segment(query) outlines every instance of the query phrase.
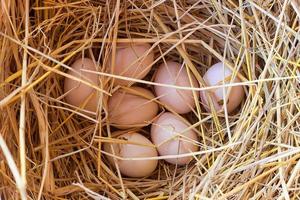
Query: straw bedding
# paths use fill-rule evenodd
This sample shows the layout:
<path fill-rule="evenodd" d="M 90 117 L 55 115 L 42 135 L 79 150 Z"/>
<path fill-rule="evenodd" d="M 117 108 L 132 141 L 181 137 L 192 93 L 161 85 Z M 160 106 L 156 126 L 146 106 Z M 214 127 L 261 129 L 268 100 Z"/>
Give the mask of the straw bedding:
<path fill-rule="evenodd" d="M 120 0 L 78 0 L 74 1 L 68 0 L 2 0 L 0 10 L 0 143 L 1 150 L 0 171 L 0 193 L 3 199 L 78 199 L 269 199 L 299 199 L 300 141 L 299 118 L 300 114 L 299 83 L 299 36 L 300 3 L 296 0 L 263 0 L 230 1 L 207 0 L 126 1 Z M 102 94 L 98 112 L 92 115 L 84 115 L 76 108 L 64 103 L 63 80 L 68 67 L 75 60 L 82 56 L 89 57 L 98 62 L 101 82 L 97 89 L 111 93 L 113 89 L 107 65 L 109 54 L 117 44 L 131 42 L 139 43 L 147 42 L 152 44 L 156 60 L 152 70 L 145 79 L 151 83 L 157 65 L 166 59 L 184 62 L 201 84 L 201 78 L 209 66 L 221 60 L 229 64 L 241 79 L 247 94 L 240 108 L 231 115 L 219 113 L 206 113 L 199 101 L 199 109 L 184 116 L 192 123 L 200 138 L 200 151 L 194 154 L 194 160 L 185 166 L 176 166 L 170 165 L 161 160 L 157 169 L 151 176 L 140 179 L 121 177 L 107 161 L 101 149 L 103 143 L 109 141 L 108 133 L 114 130 L 107 120 L 106 103 L 107 95 Z M 151 89 L 151 84 L 139 84 Z M 146 135 L 149 129 L 145 128 L 142 132 Z"/>

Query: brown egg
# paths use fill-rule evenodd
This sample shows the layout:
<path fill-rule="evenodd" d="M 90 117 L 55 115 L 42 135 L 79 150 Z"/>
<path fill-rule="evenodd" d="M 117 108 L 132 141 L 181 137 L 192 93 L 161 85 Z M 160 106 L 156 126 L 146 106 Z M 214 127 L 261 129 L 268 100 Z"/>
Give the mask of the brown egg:
<path fill-rule="evenodd" d="M 140 87 L 131 87 L 129 91 L 125 91 L 125 89 L 120 89 L 113 93 L 109 100 L 108 105 L 108 112 L 109 118 L 111 125 L 121 128 L 136 127 L 140 127 L 148 125 L 151 121 L 157 115 L 159 107 L 157 103 L 152 100 L 155 98 L 151 91 Z"/>
<path fill-rule="evenodd" d="M 113 154 L 112 149 L 114 150 L 114 155 L 123 158 L 142 158 L 157 157 L 157 152 L 153 144 L 147 138 L 142 135 L 138 133 L 126 133 L 116 137 L 123 142 L 115 143 L 104 143 L 104 151 Z M 142 177 L 149 176 L 156 169 L 158 161 L 156 160 L 126 160 L 116 159 L 116 162 L 119 168 L 120 172 L 124 175 L 131 177 Z M 113 157 L 107 156 L 111 164 L 115 164 Z"/>
<path fill-rule="evenodd" d="M 197 135 L 193 130 L 187 128 L 190 126 L 183 121 L 177 116 L 169 112 L 166 112 L 159 117 L 151 126 L 151 141 L 155 144 L 160 155 L 164 156 L 173 155 L 177 155 L 195 152 L 198 150 L 198 146 L 195 144 L 199 141 Z M 164 159 L 168 162 L 172 164 L 184 165 L 191 161 L 193 157 L 191 156 L 187 156 L 185 157 Z"/>
<path fill-rule="evenodd" d="M 64 85 L 64 91 L 66 94 L 65 98 L 66 102 L 74 106 L 79 107 L 83 106 L 85 103 L 85 101 L 87 101 L 85 107 L 84 105 L 84 110 L 95 112 L 96 112 L 98 103 L 99 97 L 96 90 L 85 84 L 75 80 L 69 78 L 65 78 Z M 81 69 L 94 70 L 96 71 L 96 66 L 92 60 L 88 58 L 82 58 L 84 59 L 79 59 L 74 62 L 71 66 L 71 68 L 76 71 L 69 70 L 68 73 L 70 75 L 81 79 L 95 85 L 98 85 L 98 76 L 95 74 L 87 72 L 82 71 Z M 89 99 L 88 101 L 86 100 Z"/>
<path fill-rule="evenodd" d="M 218 88 L 204 91 L 200 91 L 200 96 L 203 104 L 206 110 L 209 112 L 211 111 L 208 101 L 208 94 L 210 95 L 213 105 L 217 112 L 223 109 L 224 101 L 225 97 L 228 97 L 227 98 L 227 102 L 226 106 L 227 108 L 227 112 L 229 113 L 236 109 L 239 106 L 243 99 L 245 94 L 242 86 L 235 86 L 233 87 L 225 87 L 225 96 L 223 94 L 223 87 Z M 222 85 L 223 83 L 223 79 L 225 84 L 229 84 L 231 80 L 232 76 L 232 72 L 231 69 L 226 66 L 223 69 L 223 63 L 219 62 L 210 67 L 203 77 L 204 81 L 206 82 L 207 86 L 211 86 Z M 236 83 L 241 82 L 239 78 L 237 77 L 231 82 Z M 227 93 L 230 91 L 229 95 Z"/>
<path fill-rule="evenodd" d="M 146 43 L 144 44 L 136 44 L 120 45 L 117 47 L 116 54 L 115 65 L 114 67 L 110 65 L 109 65 L 112 71 L 113 69 L 113 74 L 137 79 L 143 79 L 148 73 L 151 69 L 151 64 L 153 63 L 154 59 L 154 52 L 152 51 L 148 52 L 151 47 L 151 45 Z M 126 81 L 128 80 L 115 79 L 114 82 L 115 85 L 128 85 L 133 82 Z"/>
<path fill-rule="evenodd" d="M 182 114 L 190 112 L 195 106 L 195 101 L 192 90 L 181 90 L 179 89 L 161 86 L 155 86 L 155 91 L 156 95 L 162 103 L 168 106 L 177 113 Z M 180 63 L 169 61 L 160 65 L 155 76 L 155 82 L 158 83 L 188 87 L 199 87 L 198 83 L 194 76 L 191 77 L 193 85 L 190 81 L 185 67 L 180 64 Z M 199 92 L 195 92 L 197 100 L 199 96 Z"/>

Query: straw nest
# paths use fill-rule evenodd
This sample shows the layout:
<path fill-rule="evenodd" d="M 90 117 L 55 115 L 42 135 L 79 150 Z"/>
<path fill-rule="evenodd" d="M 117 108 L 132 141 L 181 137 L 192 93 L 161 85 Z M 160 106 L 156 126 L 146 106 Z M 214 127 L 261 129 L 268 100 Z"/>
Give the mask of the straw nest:
<path fill-rule="evenodd" d="M 300 141 L 299 122 L 300 109 L 299 88 L 299 28 L 300 10 L 298 1 L 279 0 L 273 1 L 266 0 L 228 1 L 206 0 L 159 1 L 87 0 L 44 0 L 29 1 L 10 0 L 1 2 L 0 23 L 0 142 L 1 148 L 0 173 L 0 193 L 2 199 L 112 199 L 282 199 L 299 199 Z M 84 55 L 99 63 L 101 85 L 97 88 L 111 93 L 113 89 L 107 67 L 108 54 L 117 43 L 147 42 L 152 44 L 156 59 L 153 69 L 146 79 L 150 84 L 143 86 L 150 88 L 155 68 L 164 59 L 170 59 L 184 63 L 200 81 L 207 68 L 220 60 L 228 63 L 241 79 L 247 94 L 240 108 L 232 115 L 205 112 L 199 101 L 199 109 L 185 116 L 197 131 L 201 143 L 199 152 L 195 153 L 194 160 L 185 166 L 170 165 L 161 160 L 157 169 L 151 176 L 140 179 L 121 177 L 107 161 L 101 149 L 102 144 L 111 140 L 108 136 L 111 129 L 107 120 L 105 95 L 97 113 L 91 116 L 84 115 L 75 108 L 64 103 L 63 80 L 68 67 L 77 58 Z"/>

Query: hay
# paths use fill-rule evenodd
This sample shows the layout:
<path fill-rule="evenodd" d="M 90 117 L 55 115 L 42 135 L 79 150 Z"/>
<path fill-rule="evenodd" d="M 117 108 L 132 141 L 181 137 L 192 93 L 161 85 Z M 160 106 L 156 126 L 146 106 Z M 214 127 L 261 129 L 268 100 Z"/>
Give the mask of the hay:
<path fill-rule="evenodd" d="M 37 1 L 2 0 L 0 11 L 0 143 L 1 150 L 0 171 L 0 196 L 4 199 L 25 199 L 25 195 L 30 199 L 154 199 L 299 199 L 300 142 L 299 55 L 299 35 L 300 4 L 297 0 L 287 1 L 252 0 L 242 1 L 192 0 L 142 1 L 128 0 L 100 1 L 35 0 Z M 113 90 L 110 79 L 115 78 L 127 78 L 112 76 L 106 66 L 110 52 L 115 52 L 117 43 L 141 42 L 151 43 L 156 56 L 153 69 L 146 79 L 138 83 L 151 89 L 156 66 L 164 60 L 170 59 L 185 63 L 190 75 L 194 75 L 202 86 L 201 88 L 179 88 L 181 89 L 204 90 L 202 77 L 209 66 L 220 60 L 226 62 L 243 82 L 247 95 L 239 111 L 231 115 L 213 112 L 211 115 L 203 110 L 199 101 L 194 111 L 185 116 L 192 124 L 191 128 L 198 132 L 200 140 L 200 151 L 193 154 L 195 159 L 186 166 L 173 166 L 161 161 L 156 171 L 149 177 L 138 179 L 122 177 L 107 161 L 101 149 L 102 143 L 114 141 L 109 137 L 112 130 L 106 117 L 106 100 L 108 95 L 102 94 L 98 112 L 90 115 L 80 113 L 79 109 L 66 104 L 63 100 L 62 83 L 68 67 L 79 56 L 87 56 L 100 64 L 98 72 L 102 84 L 93 87 L 100 91 L 106 91 L 109 95 Z M 141 132 L 147 134 L 147 128 Z"/>

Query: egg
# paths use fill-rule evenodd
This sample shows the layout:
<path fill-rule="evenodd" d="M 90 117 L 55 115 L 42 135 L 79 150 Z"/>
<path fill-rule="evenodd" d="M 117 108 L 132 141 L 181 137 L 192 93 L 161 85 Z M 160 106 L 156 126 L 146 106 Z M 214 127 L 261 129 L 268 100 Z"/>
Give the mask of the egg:
<path fill-rule="evenodd" d="M 85 105 L 84 110 L 90 111 L 92 112 L 96 112 L 99 98 L 95 89 L 85 84 L 70 78 L 65 78 L 64 83 L 64 91 L 66 95 L 65 98 L 66 102 L 74 106 L 79 107 Z M 95 85 L 98 85 L 98 76 L 95 74 L 87 72 L 81 71 L 83 70 L 81 69 L 92 70 L 96 71 L 96 66 L 92 60 L 88 58 L 82 58 L 84 59 L 79 59 L 74 62 L 70 67 L 74 70 L 69 70 L 68 73 L 70 75 L 76 77 Z M 89 98 L 88 102 L 84 102 Z"/>
<path fill-rule="evenodd" d="M 146 43 L 141 43 L 143 44 L 128 44 L 118 45 L 116 52 L 115 62 L 115 66 L 111 66 L 111 64 L 109 64 L 112 73 L 120 76 L 138 79 L 143 79 L 148 73 L 151 69 L 151 64 L 153 63 L 154 59 L 154 53 L 153 51 L 149 51 L 151 47 L 151 45 Z M 114 81 L 114 85 L 123 85 L 123 86 L 131 84 L 132 82 L 126 80 L 120 79 L 115 79 Z"/>
<path fill-rule="evenodd" d="M 132 87 L 128 90 L 120 89 L 113 93 L 109 100 L 108 105 L 108 114 L 111 125 L 115 126 L 119 128 L 138 127 L 147 126 L 153 119 L 157 114 L 159 109 L 158 104 L 154 101 L 155 97 L 152 92 L 146 89 L 139 87 Z"/>
<path fill-rule="evenodd" d="M 140 134 L 135 132 L 127 133 L 117 136 L 119 137 L 115 138 L 123 141 L 118 143 L 117 142 L 113 143 L 104 143 L 104 151 L 113 154 L 112 149 L 114 150 L 114 155 L 123 158 L 142 158 L 157 157 L 158 155 L 157 151 L 151 141 L 147 139 L 147 138 Z M 128 160 L 115 159 L 111 156 L 107 156 L 110 163 L 114 165 L 116 160 L 116 164 L 117 164 L 121 173 L 126 176 L 133 177 L 143 177 L 151 175 L 156 168 L 159 161 L 155 159 L 153 160 Z"/>
<path fill-rule="evenodd" d="M 155 144 L 160 155 L 164 156 L 173 155 L 177 155 L 189 153 L 198 151 L 198 147 L 196 144 L 198 140 L 197 134 L 192 130 L 187 128 L 190 126 L 183 121 L 177 116 L 169 112 L 165 112 L 152 124 L 151 129 L 151 141 Z M 184 165 L 188 163 L 192 160 L 192 156 L 188 156 L 180 158 L 169 158 L 165 160 L 172 164 Z"/>
<path fill-rule="evenodd" d="M 164 104 L 169 107 L 177 113 L 182 114 L 190 112 L 195 106 L 195 100 L 193 95 L 193 91 L 189 90 L 185 90 L 155 85 L 154 87 L 156 96 L 159 98 L 160 102 Z M 200 87 L 197 81 L 193 75 L 191 75 L 192 85 L 190 81 L 188 74 L 185 67 L 181 64 L 173 61 L 169 61 L 164 63 L 159 66 L 155 76 L 155 82 L 157 83 L 173 85 L 179 86 L 190 87 Z M 195 91 L 196 98 L 198 99 L 199 93 Z"/>
<path fill-rule="evenodd" d="M 227 104 L 226 102 L 227 112 L 229 113 L 235 110 L 239 106 L 242 101 L 245 94 L 242 86 L 235 86 L 231 87 L 225 87 L 225 96 L 223 94 L 223 87 L 218 88 L 204 91 L 200 91 L 200 97 L 205 109 L 209 112 L 211 111 L 208 101 L 208 95 L 210 95 L 213 105 L 216 111 L 219 111 L 223 109 L 225 97 L 227 97 Z M 226 66 L 223 69 L 223 63 L 219 62 L 211 66 L 205 74 L 203 78 L 207 86 L 223 85 L 223 79 L 225 84 L 229 84 L 232 78 L 232 70 Z M 232 82 L 237 83 L 241 82 L 237 76 Z M 227 93 L 230 91 L 229 96 Z"/>

